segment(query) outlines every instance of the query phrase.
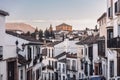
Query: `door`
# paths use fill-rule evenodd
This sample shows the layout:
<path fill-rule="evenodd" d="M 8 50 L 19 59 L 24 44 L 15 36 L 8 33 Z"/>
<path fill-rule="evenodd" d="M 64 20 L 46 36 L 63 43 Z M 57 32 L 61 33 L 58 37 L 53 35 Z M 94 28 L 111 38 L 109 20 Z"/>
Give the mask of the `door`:
<path fill-rule="evenodd" d="M 11 61 L 13 62 L 8 62 L 8 67 L 7 65 L 8 69 L 8 74 L 7 72 L 8 76 L 8 80 L 15 80 L 15 61 Z"/>

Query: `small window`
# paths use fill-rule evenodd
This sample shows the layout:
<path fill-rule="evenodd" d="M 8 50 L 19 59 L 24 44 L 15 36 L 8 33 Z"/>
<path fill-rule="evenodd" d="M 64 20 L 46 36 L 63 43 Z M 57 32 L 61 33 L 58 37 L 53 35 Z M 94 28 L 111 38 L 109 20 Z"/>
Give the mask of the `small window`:
<path fill-rule="evenodd" d="M 50 64 L 50 59 L 49 61 L 49 66 Z"/>
<path fill-rule="evenodd" d="M 54 57 L 54 53 L 52 48 L 52 57 Z"/>
<path fill-rule="evenodd" d="M 79 73 L 79 78 L 81 78 L 81 73 Z"/>
<path fill-rule="evenodd" d="M 114 77 L 114 61 L 110 61 L 110 77 Z"/>
<path fill-rule="evenodd" d="M 87 48 L 85 48 L 85 55 L 87 55 Z"/>
<path fill-rule="evenodd" d="M 20 70 L 20 76 L 21 80 L 23 80 L 23 70 Z"/>
<path fill-rule="evenodd" d="M 49 80 L 50 80 L 50 71 L 49 73 Z"/>
<path fill-rule="evenodd" d="M 4 47 L 0 46 L 0 55 L 4 54 L 3 53 L 3 48 Z"/>
<path fill-rule="evenodd" d="M 83 55 L 83 49 L 81 49 L 81 55 Z"/>
<path fill-rule="evenodd" d="M 49 50 L 49 58 L 50 56 L 50 48 Z"/>

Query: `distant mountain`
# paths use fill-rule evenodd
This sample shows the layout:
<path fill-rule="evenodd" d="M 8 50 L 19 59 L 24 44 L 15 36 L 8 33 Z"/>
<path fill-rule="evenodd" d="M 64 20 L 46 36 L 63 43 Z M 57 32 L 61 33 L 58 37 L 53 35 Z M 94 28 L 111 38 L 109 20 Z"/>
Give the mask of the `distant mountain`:
<path fill-rule="evenodd" d="M 31 32 L 31 33 L 35 31 L 35 28 L 28 24 L 22 23 L 6 23 L 6 30 L 17 31 L 21 31 L 25 33 L 29 31 Z"/>

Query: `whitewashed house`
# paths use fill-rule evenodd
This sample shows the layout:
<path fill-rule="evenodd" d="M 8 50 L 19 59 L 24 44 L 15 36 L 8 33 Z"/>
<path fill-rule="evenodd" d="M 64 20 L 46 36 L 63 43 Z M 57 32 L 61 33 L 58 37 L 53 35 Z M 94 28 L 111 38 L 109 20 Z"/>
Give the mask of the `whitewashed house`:
<path fill-rule="evenodd" d="M 77 71 L 78 73 L 77 64 L 77 54 L 75 54 L 67 52 L 62 52 L 62 53 L 54 57 L 56 58 L 58 62 L 57 63 L 57 67 L 58 79 L 56 80 L 76 80 L 77 78 Z"/>
<path fill-rule="evenodd" d="M 97 28 L 94 30 L 94 34 L 93 35 L 89 35 L 85 37 L 84 37 L 80 40 L 81 41 L 75 44 L 78 44 L 78 51 L 77 56 L 78 66 L 79 64 L 78 69 L 78 78 L 81 79 L 88 79 L 93 76 L 102 76 L 107 77 L 105 76 L 106 74 L 106 60 L 105 55 L 105 50 L 99 50 L 99 48 L 101 48 L 99 42 L 100 42 L 99 39 L 100 39 L 99 35 L 99 31 L 97 29 Z M 104 45 L 100 44 L 102 45 L 102 49 L 104 48 L 105 49 L 105 45 Z M 104 54 L 103 56 L 100 55 Z M 105 44 L 105 42 L 103 43 Z M 104 52 L 101 52 L 102 51 Z"/>
<path fill-rule="evenodd" d="M 107 10 L 106 8 L 107 12 L 107 27 L 106 25 L 107 33 L 107 40 L 106 38 L 107 44 L 106 42 L 107 48 L 107 53 L 106 55 L 108 59 L 107 66 L 108 66 L 107 68 L 108 70 L 107 69 L 108 73 L 107 78 L 108 80 L 113 79 L 115 80 L 120 79 L 120 65 L 119 63 L 120 59 L 120 55 L 119 57 L 120 53 L 120 48 L 119 50 L 120 46 L 120 39 L 119 41 L 120 37 L 119 39 L 120 33 L 120 0 L 107 0 L 106 6 L 107 4 Z"/>
<path fill-rule="evenodd" d="M 10 15 L 6 12 L 2 10 L 0 10 L 0 79 L 3 80 L 18 80 L 17 67 L 17 60 L 16 55 L 17 57 L 16 52 L 16 46 L 14 45 L 8 45 L 10 46 L 6 45 L 6 40 L 5 25 L 5 20 L 6 18 L 4 17 Z"/>
<path fill-rule="evenodd" d="M 0 10 L 0 80 L 40 80 L 41 78 L 41 68 L 42 70 L 41 63 L 42 59 L 40 53 L 41 53 L 40 50 L 41 45 L 43 45 L 42 43 L 36 40 L 31 39 L 26 36 L 24 36 L 20 34 L 8 31 L 5 31 L 5 16 L 9 15 L 8 14 L 7 12 Z M 31 58 L 31 59 L 28 58 L 32 57 Z M 37 55 L 37 60 L 36 58 Z"/>
<path fill-rule="evenodd" d="M 55 57 L 55 46 L 59 44 L 60 42 L 61 44 L 61 41 L 57 41 L 55 42 L 48 43 L 43 47 L 42 52 L 43 60 L 42 64 L 43 62 L 42 75 L 42 79 L 45 80 L 57 80 L 57 74 L 55 73 L 57 69 L 57 61 Z"/>
<path fill-rule="evenodd" d="M 7 39 L 6 44 L 8 46 L 13 45 L 16 47 L 12 50 L 16 50 L 17 51 L 13 54 L 16 54 L 17 61 L 17 65 L 16 67 L 18 70 L 17 75 L 18 73 L 18 80 L 22 80 L 20 79 L 25 80 L 38 80 L 42 78 L 42 67 L 41 63 L 42 59 L 41 52 L 42 54 L 41 49 L 42 45 L 44 44 L 39 41 L 30 37 L 26 36 L 10 31 L 6 31 L 6 38 L 8 38 L 10 39 Z M 8 54 L 6 55 L 11 55 L 7 57 L 11 58 L 10 56 L 12 55 Z M 11 47 L 9 47 L 9 50 L 11 50 Z"/>

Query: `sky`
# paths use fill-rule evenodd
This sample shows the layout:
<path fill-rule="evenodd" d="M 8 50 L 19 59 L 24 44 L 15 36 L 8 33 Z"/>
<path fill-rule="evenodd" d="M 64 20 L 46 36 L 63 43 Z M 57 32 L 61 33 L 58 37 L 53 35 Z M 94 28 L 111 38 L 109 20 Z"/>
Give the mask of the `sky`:
<path fill-rule="evenodd" d="M 49 28 L 49 27 L 51 23 L 54 29 L 55 29 L 55 26 L 60 24 L 62 23 L 66 23 L 70 25 L 72 25 L 74 30 L 78 30 L 85 29 L 86 27 L 90 28 L 94 28 L 97 23 L 97 19 L 106 11 L 106 0 L 0 0 L 0 9 L 7 11 L 10 15 L 6 18 L 6 22 L 20 22 L 29 24 L 40 29 L 46 30 L 44 29 Z"/>

